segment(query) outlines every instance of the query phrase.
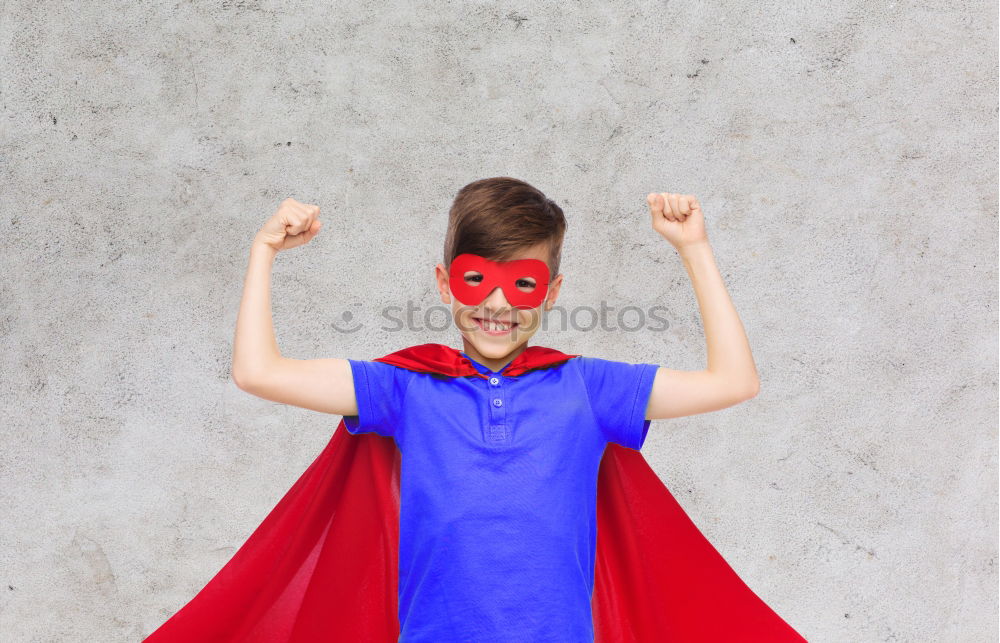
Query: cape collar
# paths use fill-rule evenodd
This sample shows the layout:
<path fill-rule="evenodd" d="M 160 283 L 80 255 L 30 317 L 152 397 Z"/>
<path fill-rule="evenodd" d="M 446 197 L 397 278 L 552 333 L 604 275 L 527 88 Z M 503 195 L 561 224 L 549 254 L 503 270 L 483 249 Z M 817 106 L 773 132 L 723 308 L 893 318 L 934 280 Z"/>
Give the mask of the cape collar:
<path fill-rule="evenodd" d="M 480 372 L 469 358 L 465 357 L 460 350 L 438 343 L 426 343 L 405 348 L 373 360 L 390 364 L 416 372 L 437 374 L 452 377 L 456 377 L 472 375 L 484 378 L 489 377 Z M 539 346 L 529 346 L 499 372 L 505 376 L 516 376 L 534 370 L 551 367 L 579 356 L 575 354 L 567 354 L 555 349 Z"/>

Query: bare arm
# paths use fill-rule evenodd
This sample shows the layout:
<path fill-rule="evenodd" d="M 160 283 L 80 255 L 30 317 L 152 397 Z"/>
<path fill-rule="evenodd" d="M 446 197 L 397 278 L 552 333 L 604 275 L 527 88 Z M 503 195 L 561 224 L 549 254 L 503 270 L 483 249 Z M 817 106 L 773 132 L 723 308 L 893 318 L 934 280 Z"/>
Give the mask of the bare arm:
<path fill-rule="evenodd" d="M 657 370 L 646 412 L 646 419 L 662 419 L 703 413 L 729 407 L 755 397 L 759 390 L 759 378 L 745 331 L 720 274 L 704 230 L 704 221 L 699 204 L 693 196 L 667 193 L 648 200 L 653 218 L 653 227 L 676 247 L 692 282 L 703 322 L 707 351 L 707 368 L 697 371 L 683 371 L 661 367 Z"/>
<path fill-rule="evenodd" d="M 243 294 L 237 319 L 233 347 L 232 378 L 240 389 L 265 399 L 338 415 L 357 415 L 357 407 L 349 362 L 345 359 L 333 358 L 302 360 L 283 357 L 277 345 L 272 322 L 270 294 L 271 267 L 278 252 L 306 243 L 317 235 L 321 226 L 318 207 L 286 199 L 275 214 L 264 224 L 252 243 Z"/>

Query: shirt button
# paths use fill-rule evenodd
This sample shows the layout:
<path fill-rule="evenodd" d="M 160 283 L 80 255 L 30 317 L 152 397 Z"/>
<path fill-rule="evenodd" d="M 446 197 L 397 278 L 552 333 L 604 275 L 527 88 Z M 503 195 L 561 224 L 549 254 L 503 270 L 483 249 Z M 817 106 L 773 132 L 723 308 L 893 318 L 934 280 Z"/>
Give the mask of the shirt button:
<path fill-rule="evenodd" d="M 493 405 L 497 407 L 498 407 L 502 406 L 502 402 L 503 403 L 501 399 L 497 398 L 498 399 L 493 399 Z"/>
<path fill-rule="evenodd" d="M 490 384 L 495 385 L 496 385 L 499 383 L 499 379 L 496 377 L 491 377 L 489 381 L 490 381 Z"/>

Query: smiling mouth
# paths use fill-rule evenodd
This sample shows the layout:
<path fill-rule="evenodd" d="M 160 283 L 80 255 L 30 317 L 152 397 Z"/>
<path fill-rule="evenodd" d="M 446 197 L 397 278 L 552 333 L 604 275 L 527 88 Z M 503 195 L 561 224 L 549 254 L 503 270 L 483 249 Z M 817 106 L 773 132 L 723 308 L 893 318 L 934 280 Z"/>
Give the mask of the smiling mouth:
<path fill-rule="evenodd" d="M 473 319 L 479 329 L 490 335 L 503 335 L 508 333 L 519 325 L 517 322 L 503 322 L 475 317 Z"/>

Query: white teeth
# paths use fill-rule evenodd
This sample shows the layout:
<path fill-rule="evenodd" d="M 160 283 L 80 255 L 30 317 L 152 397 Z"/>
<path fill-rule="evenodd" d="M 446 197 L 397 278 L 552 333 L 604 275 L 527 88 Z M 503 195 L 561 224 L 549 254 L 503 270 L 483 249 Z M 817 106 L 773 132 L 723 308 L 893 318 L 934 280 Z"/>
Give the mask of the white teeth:
<path fill-rule="evenodd" d="M 484 329 L 494 331 L 509 330 L 512 325 L 483 319 L 479 319 Z"/>

